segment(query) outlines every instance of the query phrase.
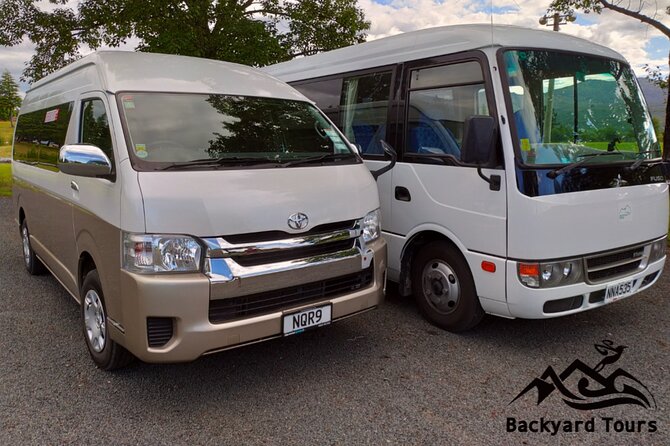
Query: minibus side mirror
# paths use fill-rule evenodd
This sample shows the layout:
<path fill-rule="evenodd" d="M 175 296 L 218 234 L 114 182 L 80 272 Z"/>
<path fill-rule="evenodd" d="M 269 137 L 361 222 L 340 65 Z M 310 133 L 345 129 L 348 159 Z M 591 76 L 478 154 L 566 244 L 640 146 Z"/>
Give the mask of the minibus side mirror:
<path fill-rule="evenodd" d="M 58 167 L 63 173 L 85 177 L 110 177 L 112 170 L 111 162 L 105 153 L 99 148 L 93 145 L 81 144 L 76 145 L 65 145 L 61 147 L 59 154 Z"/>
<path fill-rule="evenodd" d="M 501 179 L 500 175 L 493 175 L 489 178 L 484 175 L 481 169 L 495 167 L 497 131 L 494 117 L 488 116 L 484 116 L 477 115 L 466 118 L 464 125 L 464 135 L 461 150 L 461 160 L 465 163 L 477 165 L 477 172 L 481 178 L 490 184 L 490 190 L 499 191 L 501 186 Z"/>
<path fill-rule="evenodd" d="M 372 175 L 376 182 L 377 178 L 392 169 L 395 165 L 397 160 L 397 154 L 395 150 L 384 140 L 380 140 L 380 143 L 385 154 L 391 158 L 391 162 L 386 166 L 378 170 L 371 172 Z"/>

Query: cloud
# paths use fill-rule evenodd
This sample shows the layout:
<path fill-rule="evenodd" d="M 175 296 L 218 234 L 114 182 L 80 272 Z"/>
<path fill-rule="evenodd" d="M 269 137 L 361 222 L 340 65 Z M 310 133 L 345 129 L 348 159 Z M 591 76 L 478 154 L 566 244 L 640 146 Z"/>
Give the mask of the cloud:
<path fill-rule="evenodd" d="M 438 26 L 471 23 L 491 23 L 491 5 L 494 11 L 493 22 L 497 24 L 508 24 L 539 29 L 549 29 L 539 24 L 538 20 L 546 11 L 549 0 L 494 0 L 490 2 L 475 0 L 450 0 L 446 1 L 430 0 L 359 0 L 359 4 L 365 12 L 367 18 L 371 23 L 368 40 L 420 29 Z M 636 20 L 611 11 L 603 11 L 601 15 L 577 13 L 578 18 L 577 22 L 562 26 L 561 32 L 578 36 L 609 47 L 619 52 L 628 60 L 639 75 L 645 75 L 642 66 L 647 63 L 660 66 L 668 72 L 667 57 L 670 46 L 668 39 L 655 29 Z M 653 54 L 647 51 L 650 39 L 661 37 L 665 45 L 659 50 L 657 45 Z M 670 16 L 659 8 L 657 18 L 670 27 Z M 655 3 L 646 3 L 642 12 L 651 16 L 655 11 Z"/>

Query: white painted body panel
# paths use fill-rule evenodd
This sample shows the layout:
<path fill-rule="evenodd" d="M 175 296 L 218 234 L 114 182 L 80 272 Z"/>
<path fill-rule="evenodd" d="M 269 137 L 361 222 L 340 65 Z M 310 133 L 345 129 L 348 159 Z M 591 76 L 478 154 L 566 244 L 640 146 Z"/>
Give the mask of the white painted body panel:
<path fill-rule="evenodd" d="M 523 260 L 549 260 L 594 253 L 648 241 L 665 235 L 667 231 L 668 199 L 668 186 L 665 182 L 647 185 L 560 194 L 540 197 L 527 197 L 517 193 L 510 194 L 509 237 L 509 258 Z"/>
<path fill-rule="evenodd" d="M 291 230 L 286 223 L 290 214 L 303 211 L 309 218 L 309 229 L 321 224 L 361 218 L 371 211 L 379 207 L 376 185 L 364 164 L 355 165 L 206 171 L 158 172 L 139 172 L 139 179 L 146 215 L 146 230 L 150 233 L 179 233 L 207 237 L 276 230 L 291 232 L 305 232 Z"/>

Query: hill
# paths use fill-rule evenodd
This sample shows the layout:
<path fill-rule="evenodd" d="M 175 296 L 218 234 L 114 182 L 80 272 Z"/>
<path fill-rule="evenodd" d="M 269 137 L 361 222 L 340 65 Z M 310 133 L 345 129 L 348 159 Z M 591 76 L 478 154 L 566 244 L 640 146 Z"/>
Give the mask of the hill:
<path fill-rule="evenodd" d="M 645 78 L 638 78 L 642 90 L 646 100 L 652 116 L 657 118 L 662 124 L 665 120 L 665 103 L 667 96 L 667 92 Z"/>

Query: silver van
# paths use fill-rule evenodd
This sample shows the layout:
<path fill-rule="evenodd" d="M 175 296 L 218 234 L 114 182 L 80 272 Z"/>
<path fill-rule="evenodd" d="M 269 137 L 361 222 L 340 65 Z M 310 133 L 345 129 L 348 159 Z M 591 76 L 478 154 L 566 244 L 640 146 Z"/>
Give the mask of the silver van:
<path fill-rule="evenodd" d="M 18 121 L 13 148 L 14 203 L 26 268 L 33 275 L 48 269 L 81 306 L 83 331 L 88 349 L 96 365 L 107 370 L 125 366 L 134 355 L 146 362 L 176 362 L 266 339 L 290 335 L 375 308 L 383 300 L 387 245 L 380 236 L 379 201 L 375 181 L 354 149 L 331 122 L 301 93 L 268 75 L 241 65 L 187 57 L 112 51 L 94 53 L 35 83 L 25 97 Z"/>

